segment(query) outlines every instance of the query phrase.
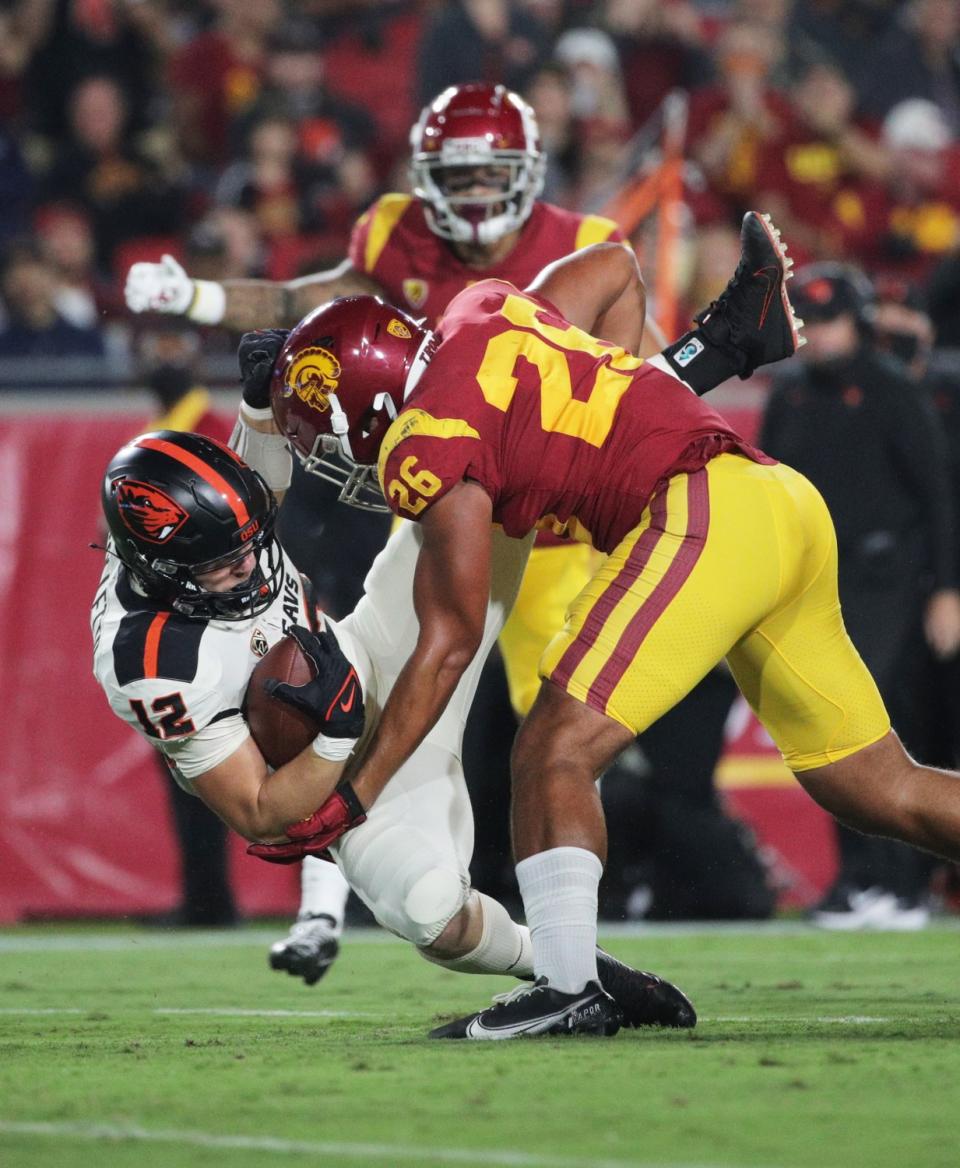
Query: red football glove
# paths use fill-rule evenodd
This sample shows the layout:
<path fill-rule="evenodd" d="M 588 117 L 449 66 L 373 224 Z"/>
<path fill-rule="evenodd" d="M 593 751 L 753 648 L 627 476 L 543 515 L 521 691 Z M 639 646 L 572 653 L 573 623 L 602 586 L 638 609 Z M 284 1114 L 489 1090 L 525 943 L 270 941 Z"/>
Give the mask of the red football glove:
<path fill-rule="evenodd" d="M 343 834 L 366 820 L 366 814 L 355 792 L 349 782 L 343 782 L 311 816 L 289 826 L 285 829 L 290 842 L 275 844 L 250 844 L 246 850 L 248 854 L 269 862 L 283 864 L 297 863 L 307 855 L 330 860 L 329 845 L 337 841 Z"/>

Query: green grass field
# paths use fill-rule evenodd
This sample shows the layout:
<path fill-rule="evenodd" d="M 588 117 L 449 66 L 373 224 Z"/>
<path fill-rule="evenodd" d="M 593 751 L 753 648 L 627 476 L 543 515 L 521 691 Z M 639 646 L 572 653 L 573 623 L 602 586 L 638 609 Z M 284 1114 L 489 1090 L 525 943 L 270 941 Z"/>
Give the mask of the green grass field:
<path fill-rule="evenodd" d="M 0 931 L 0 1160 L 4 1168 L 193 1166 L 243 1168 L 290 1162 L 365 1166 L 452 1165 L 503 1168 L 604 1168 L 740 1166 L 771 1168 L 956 1168 L 960 1155 L 960 930 L 946 925 L 915 935 L 830 936 L 787 924 L 764 930 L 654 930 L 605 937 L 613 953 L 675 979 L 693 997 L 702 1018 L 695 1032 L 622 1032 L 612 1040 L 541 1039 L 489 1044 L 429 1042 L 424 1033 L 437 1020 L 478 1007 L 509 981 L 457 975 L 426 964 L 407 947 L 376 932 L 357 931 L 326 979 L 313 988 L 267 969 L 266 944 L 278 934 L 261 928 L 216 934 L 159 933 L 133 928 L 32 927 Z"/>

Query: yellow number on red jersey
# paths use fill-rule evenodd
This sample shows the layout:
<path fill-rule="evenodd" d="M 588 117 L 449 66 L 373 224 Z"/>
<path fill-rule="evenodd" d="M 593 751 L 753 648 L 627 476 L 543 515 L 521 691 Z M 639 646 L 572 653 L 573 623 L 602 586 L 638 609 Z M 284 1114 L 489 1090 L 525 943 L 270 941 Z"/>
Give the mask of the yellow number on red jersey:
<path fill-rule="evenodd" d="M 440 478 L 427 469 L 415 470 L 418 459 L 414 456 L 409 456 L 401 462 L 398 479 L 393 479 L 387 484 L 386 491 L 387 495 L 397 500 L 398 505 L 413 516 L 419 515 L 428 505 L 427 500 L 440 490 L 442 483 Z"/>
<path fill-rule="evenodd" d="M 621 350 L 612 350 L 571 324 L 561 329 L 536 318 L 542 309 L 533 301 L 521 296 L 507 295 L 499 312 L 516 327 L 497 334 L 487 344 L 477 377 L 484 398 L 490 405 L 505 412 L 509 407 L 517 388 L 516 361 L 521 354 L 537 370 L 540 381 L 542 429 L 547 432 L 567 434 L 599 448 L 609 435 L 620 400 L 643 361 Z M 574 399 L 568 357 L 569 353 L 584 353 L 604 363 L 598 365 L 590 393 L 586 400 Z M 617 368 L 612 366 L 611 358 L 616 358 Z"/>

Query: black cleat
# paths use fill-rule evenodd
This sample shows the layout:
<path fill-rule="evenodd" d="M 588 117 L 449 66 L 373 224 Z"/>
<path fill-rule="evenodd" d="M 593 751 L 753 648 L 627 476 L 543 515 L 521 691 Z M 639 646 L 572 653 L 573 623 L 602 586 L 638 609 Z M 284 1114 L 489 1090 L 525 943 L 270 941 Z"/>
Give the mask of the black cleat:
<path fill-rule="evenodd" d="M 738 376 L 745 379 L 758 367 L 792 355 L 806 340 L 799 334 L 804 322 L 795 315 L 786 290 L 786 281 L 792 277 L 793 261 L 787 257 L 785 245 L 768 215 L 750 211 L 744 215 L 741 230 L 741 257 L 735 272 L 723 293 L 694 318 L 707 339 L 731 360 Z"/>
<path fill-rule="evenodd" d="M 654 974 L 634 969 L 597 947 L 597 966 L 602 987 L 615 1001 L 622 1013 L 622 1025 L 627 1028 L 656 1026 L 680 1028 L 694 1028 L 697 1020 L 696 1011 L 687 997 L 674 985 Z"/>
<path fill-rule="evenodd" d="M 300 976 L 309 987 L 321 979 L 338 955 L 339 947 L 333 919 L 325 914 L 299 919 L 292 925 L 288 936 L 272 945 L 269 954 L 269 962 L 272 969 L 287 972 L 293 976 Z"/>
<path fill-rule="evenodd" d="M 428 1037 L 437 1038 L 481 1040 L 498 1040 L 541 1035 L 568 1035 L 613 1036 L 620 1029 L 622 1018 L 620 1008 L 597 982 L 589 982 L 581 993 L 565 993 L 551 988 L 544 977 L 529 986 L 522 986 L 495 998 L 492 1006 L 432 1030 Z"/>

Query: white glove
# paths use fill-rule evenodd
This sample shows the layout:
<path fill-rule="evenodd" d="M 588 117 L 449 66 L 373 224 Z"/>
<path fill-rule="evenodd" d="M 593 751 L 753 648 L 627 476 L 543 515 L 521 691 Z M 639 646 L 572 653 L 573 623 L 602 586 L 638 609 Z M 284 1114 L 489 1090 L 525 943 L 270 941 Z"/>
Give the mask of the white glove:
<path fill-rule="evenodd" d="M 125 297 L 128 308 L 135 313 L 150 311 L 181 315 L 186 313 L 194 297 L 194 284 L 180 264 L 172 256 L 165 254 L 160 263 L 139 262 L 132 265 L 128 274 L 125 286 Z"/>
<path fill-rule="evenodd" d="M 165 253 L 160 263 L 138 262 L 131 266 L 125 285 L 125 297 L 128 308 L 135 313 L 149 311 L 186 316 L 200 324 L 219 324 L 223 317 L 225 308 L 225 292 L 221 285 L 212 281 L 192 280 L 175 258 Z"/>

